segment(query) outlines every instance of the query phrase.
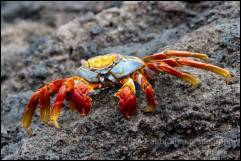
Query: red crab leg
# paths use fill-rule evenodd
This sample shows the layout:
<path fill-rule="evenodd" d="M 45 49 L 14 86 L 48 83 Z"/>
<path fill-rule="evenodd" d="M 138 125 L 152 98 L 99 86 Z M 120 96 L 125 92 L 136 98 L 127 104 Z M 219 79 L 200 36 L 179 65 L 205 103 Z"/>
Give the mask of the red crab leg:
<path fill-rule="evenodd" d="M 40 97 L 40 111 L 41 119 L 45 122 L 48 120 L 49 116 L 48 117 L 49 105 L 49 95 L 57 92 L 61 85 L 65 80 L 66 79 L 60 79 L 51 83 L 47 83 L 44 87 L 35 92 L 29 101 L 26 109 L 24 113 L 24 115 L 22 119 L 22 125 L 29 135 L 33 136 L 33 134 L 30 128 L 29 127 L 31 123 L 33 115 L 35 111 L 38 104 L 38 102 Z"/>
<path fill-rule="evenodd" d="M 51 83 L 47 83 L 42 89 L 41 87 L 40 98 L 40 115 L 42 120 L 46 123 L 48 123 L 50 115 L 50 95 L 57 93 L 62 85 L 66 80 L 67 79 L 60 79 L 55 81 L 54 81 Z"/>
<path fill-rule="evenodd" d="M 24 128 L 27 132 L 29 135 L 33 136 L 33 135 L 32 131 L 29 126 L 30 126 L 32 119 L 32 117 L 38 104 L 39 96 L 40 96 L 40 92 L 38 91 L 34 93 L 32 97 L 31 97 L 29 101 L 26 109 L 24 113 L 23 119 L 22 120 L 22 124 Z"/>
<path fill-rule="evenodd" d="M 185 58 L 170 58 L 172 59 L 161 60 L 161 61 L 166 63 L 173 67 L 178 66 L 180 66 L 185 65 L 194 67 L 210 71 L 220 75 L 225 78 L 226 78 L 226 84 L 230 84 L 231 77 L 229 72 L 226 70 L 221 68 L 214 65 L 213 65 L 202 63 Z"/>
<path fill-rule="evenodd" d="M 45 86 L 41 89 L 40 94 L 40 115 L 42 120 L 46 123 L 48 123 L 49 116 L 50 110 L 50 98 L 48 94 L 48 90 L 47 88 L 49 87 Z"/>
<path fill-rule="evenodd" d="M 142 60 L 147 63 L 148 62 L 154 60 L 158 60 L 170 58 L 171 56 L 186 57 L 193 57 L 197 58 L 202 59 L 207 63 L 209 63 L 209 59 L 207 55 L 205 54 L 195 53 L 183 51 L 171 50 L 166 50 L 162 52 L 160 52 L 160 53 L 149 56 L 143 58 Z"/>
<path fill-rule="evenodd" d="M 155 110 L 156 106 L 156 104 L 154 98 L 152 87 L 150 83 L 148 81 L 144 75 L 139 72 L 135 72 L 132 76 L 133 79 L 135 83 L 139 84 L 142 88 L 146 95 L 147 103 L 147 107 L 142 110 L 144 112 L 150 112 Z"/>
<path fill-rule="evenodd" d="M 114 95 L 120 99 L 120 100 L 118 104 L 121 111 L 126 118 L 129 118 L 133 116 L 136 110 L 136 98 L 134 94 L 135 94 L 135 88 L 133 80 L 130 78 L 124 78 L 124 79 L 120 81 L 124 84 L 123 85 L 119 91 Z"/>
<path fill-rule="evenodd" d="M 68 80 L 68 81 L 63 84 L 59 90 L 55 100 L 55 102 L 52 108 L 50 115 L 50 119 L 49 124 L 59 129 L 60 129 L 59 124 L 58 126 L 57 120 L 59 116 L 62 106 L 63 102 L 65 98 L 66 93 L 69 92 L 73 91 L 74 87 L 74 81 L 71 79 Z"/>
<path fill-rule="evenodd" d="M 193 88 L 191 89 L 195 89 L 198 85 L 198 80 L 196 78 L 189 75 L 185 73 L 183 73 L 177 70 L 171 66 L 164 62 L 160 62 L 158 63 L 147 63 L 147 65 L 150 69 L 155 71 L 158 72 L 158 71 L 161 72 L 163 71 L 168 72 L 168 73 L 180 78 L 186 81 L 191 84 L 192 84 Z"/>
<path fill-rule="evenodd" d="M 65 98 L 67 102 L 71 112 L 74 112 L 75 110 L 76 109 L 72 99 L 72 92 L 68 92 L 68 94 L 67 92 Z"/>
<path fill-rule="evenodd" d="M 64 99 L 66 99 L 70 108 L 71 112 L 72 112 L 76 109 L 82 115 L 87 115 L 89 112 L 91 108 L 91 98 L 86 95 L 94 89 L 105 87 L 98 83 L 96 83 L 90 84 L 80 77 L 70 77 L 67 82 L 63 84 L 61 88 L 59 90 L 58 94 L 57 94 L 55 102 L 51 111 L 49 124 L 59 129 L 61 129 L 60 128 L 57 122 L 62 106 Z"/>

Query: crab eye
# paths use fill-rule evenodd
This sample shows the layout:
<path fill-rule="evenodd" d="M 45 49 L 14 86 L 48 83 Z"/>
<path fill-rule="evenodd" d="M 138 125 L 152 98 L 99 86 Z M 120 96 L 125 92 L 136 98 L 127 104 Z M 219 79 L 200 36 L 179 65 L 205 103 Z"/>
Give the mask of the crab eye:
<path fill-rule="evenodd" d="M 81 61 L 81 65 L 84 66 L 86 65 L 86 62 L 83 58 Z"/>
<path fill-rule="evenodd" d="M 115 60 L 117 63 L 120 59 L 120 55 L 118 54 L 117 54 Z"/>

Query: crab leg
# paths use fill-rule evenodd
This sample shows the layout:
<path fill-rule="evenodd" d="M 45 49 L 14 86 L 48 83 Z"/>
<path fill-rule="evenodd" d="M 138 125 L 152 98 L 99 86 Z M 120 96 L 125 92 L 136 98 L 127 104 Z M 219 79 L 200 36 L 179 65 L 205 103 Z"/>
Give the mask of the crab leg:
<path fill-rule="evenodd" d="M 75 110 L 76 109 L 72 99 L 72 93 L 74 92 L 70 92 L 66 93 L 66 94 L 65 98 L 67 102 L 71 112 L 73 113 Z"/>
<path fill-rule="evenodd" d="M 180 66 L 185 65 L 194 67 L 210 71 L 220 75 L 225 78 L 226 78 L 226 84 L 230 84 L 231 77 L 229 72 L 226 70 L 221 68 L 214 65 L 213 65 L 202 63 L 185 58 L 170 58 L 172 59 L 161 60 L 161 61 L 166 63 L 173 67 L 178 66 Z"/>
<path fill-rule="evenodd" d="M 39 97 L 40 99 L 40 111 L 41 119 L 46 123 L 49 117 L 48 112 L 49 114 L 49 95 L 53 94 L 57 92 L 61 85 L 65 80 L 66 79 L 60 79 L 51 83 L 47 83 L 44 87 L 35 92 L 29 101 L 26 109 L 24 113 L 24 115 L 22 119 L 22 125 L 29 135 L 33 136 L 33 134 L 30 128 L 29 127 L 31 123 L 33 115 L 35 111 L 39 101 Z"/>
<path fill-rule="evenodd" d="M 162 52 L 160 52 L 160 53 L 149 56 L 143 58 L 142 60 L 147 63 L 148 62 L 152 61 L 153 60 L 158 60 L 165 59 L 169 58 L 173 56 L 184 57 L 193 57 L 197 58 L 202 59 L 207 63 L 209 63 L 209 59 L 207 55 L 205 54 L 195 53 L 183 51 L 171 50 L 166 50 Z"/>
<path fill-rule="evenodd" d="M 41 89 L 40 94 L 40 116 L 42 120 L 46 123 L 48 123 L 49 116 L 50 110 L 50 98 L 48 94 L 48 91 L 47 86 L 45 86 Z"/>
<path fill-rule="evenodd" d="M 125 78 L 121 80 L 121 81 L 123 85 L 119 91 L 114 95 L 120 99 L 120 100 L 118 104 L 121 111 L 126 118 L 129 118 L 133 116 L 136 110 L 136 103 L 135 90 L 135 86 L 133 80 L 130 78 Z"/>
<path fill-rule="evenodd" d="M 139 84 L 142 88 L 146 95 L 147 103 L 147 107 L 142 110 L 144 112 L 150 112 L 155 110 L 156 106 L 153 93 L 152 87 L 150 83 L 148 81 L 144 75 L 139 72 L 135 72 L 132 76 L 135 83 Z"/>
<path fill-rule="evenodd" d="M 59 124 L 58 126 L 57 120 L 59 116 L 62 106 L 64 100 L 67 92 L 69 92 L 73 91 L 74 87 L 74 81 L 71 79 L 67 81 L 63 84 L 59 90 L 55 100 L 55 102 L 51 110 L 50 117 L 50 121 L 48 123 L 53 126 L 59 129 L 60 129 Z"/>
<path fill-rule="evenodd" d="M 194 87 L 191 89 L 195 89 L 198 85 L 198 80 L 196 78 L 189 75 L 185 73 L 183 73 L 177 70 L 171 66 L 164 62 L 161 62 L 157 63 L 148 63 L 147 66 L 148 67 L 152 70 L 156 71 L 157 72 L 159 71 L 160 72 L 164 71 L 169 73 L 170 74 L 180 78 L 191 84 Z"/>
<path fill-rule="evenodd" d="M 38 90 L 37 92 L 35 92 L 29 101 L 26 109 L 24 113 L 23 119 L 22 120 L 22 124 L 24 128 L 27 132 L 29 135 L 33 136 L 33 135 L 32 131 L 29 126 L 30 126 L 32 119 L 32 117 L 35 111 L 38 104 L 40 93 Z"/>

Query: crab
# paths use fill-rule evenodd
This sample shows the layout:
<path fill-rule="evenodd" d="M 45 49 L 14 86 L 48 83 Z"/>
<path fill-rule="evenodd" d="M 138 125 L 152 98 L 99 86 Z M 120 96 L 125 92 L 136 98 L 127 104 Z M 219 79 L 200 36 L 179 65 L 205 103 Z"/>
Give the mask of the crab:
<path fill-rule="evenodd" d="M 145 93 L 147 102 L 147 106 L 141 111 L 146 112 L 155 111 L 156 105 L 151 84 L 148 82 L 148 78 L 156 76 L 161 72 L 166 72 L 183 80 L 191 84 L 192 89 L 195 89 L 198 85 L 198 80 L 194 77 L 188 74 L 181 72 L 174 68 L 185 65 L 210 71 L 220 75 L 226 79 L 226 83 L 229 84 L 231 79 L 230 73 L 226 70 L 216 66 L 209 64 L 209 57 L 205 54 L 197 53 L 173 50 L 165 50 L 165 51 L 145 57 L 141 59 L 133 56 L 126 56 L 116 53 L 93 57 L 87 60 L 81 60 L 81 67 L 78 68 L 76 76 L 68 78 L 56 80 L 50 83 L 46 83 L 43 87 L 37 90 L 30 99 L 26 108 L 22 121 L 22 125 L 29 135 L 34 136 L 30 128 L 31 121 L 39 101 L 40 101 L 40 116 L 43 122 L 60 129 L 57 121 L 62 107 L 63 101 L 66 100 L 72 113 L 75 109 L 82 115 L 86 115 L 90 112 L 92 99 L 87 94 L 95 90 L 107 87 L 114 84 L 123 85 L 115 95 L 120 99 L 118 104 L 121 112 L 127 118 L 131 118 L 134 114 L 136 110 L 135 83 L 141 86 L 142 89 Z M 50 112 L 50 96 L 57 94 L 53 107 Z M 192 57 L 201 59 L 205 61 L 205 63 L 198 62 L 184 57 Z"/>

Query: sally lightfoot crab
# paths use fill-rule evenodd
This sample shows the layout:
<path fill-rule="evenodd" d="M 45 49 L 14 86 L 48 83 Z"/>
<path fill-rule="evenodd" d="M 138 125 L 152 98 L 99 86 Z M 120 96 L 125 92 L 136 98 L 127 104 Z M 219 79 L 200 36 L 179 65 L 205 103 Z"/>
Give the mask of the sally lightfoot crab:
<path fill-rule="evenodd" d="M 154 111 L 156 107 L 152 87 L 147 79 L 156 76 L 161 72 L 166 72 L 182 79 L 192 85 L 193 89 L 198 86 L 198 80 L 191 75 L 181 72 L 174 68 L 185 65 L 214 72 L 222 76 L 226 79 L 226 83 L 229 84 L 231 78 L 229 72 L 226 70 L 216 66 L 208 64 L 209 60 L 208 56 L 204 54 L 172 50 L 167 50 L 160 53 L 145 57 L 141 59 L 133 56 L 125 56 L 118 54 L 110 54 L 94 57 L 86 61 L 81 59 L 82 66 L 77 69 L 77 76 L 56 80 L 50 83 L 46 83 L 45 86 L 39 89 L 33 95 L 29 101 L 22 120 L 23 126 L 29 135 L 33 135 L 30 126 L 34 112 L 40 100 L 40 114 L 42 121 L 59 129 L 60 128 L 57 122 L 61 109 L 64 100 L 66 100 L 72 113 L 75 109 L 82 115 L 87 115 L 91 108 L 91 103 L 92 99 L 86 95 L 96 89 L 104 88 L 113 84 L 117 84 L 122 85 L 119 91 L 115 94 L 120 100 L 118 104 L 121 111 L 126 118 L 129 118 L 133 116 L 136 110 L 135 83 L 141 86 L 146 95 L 147 107 L 142 110 L 144 112 L 149 112 Z M 50 96 L 55 94 L 57 93 L 56 99 L 50 112 Z M 193 57 L 203 59 L 205 63 L 194 61 L 184 57 Z"/>

